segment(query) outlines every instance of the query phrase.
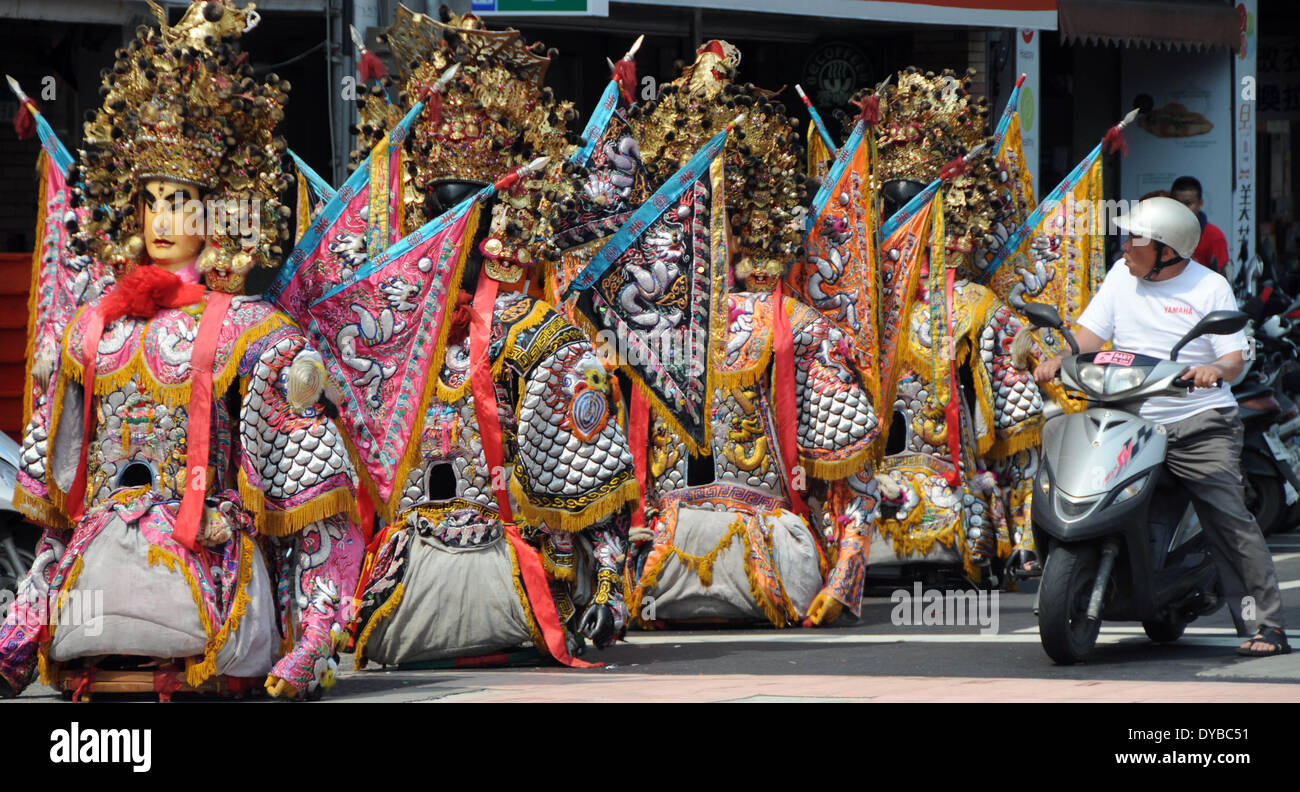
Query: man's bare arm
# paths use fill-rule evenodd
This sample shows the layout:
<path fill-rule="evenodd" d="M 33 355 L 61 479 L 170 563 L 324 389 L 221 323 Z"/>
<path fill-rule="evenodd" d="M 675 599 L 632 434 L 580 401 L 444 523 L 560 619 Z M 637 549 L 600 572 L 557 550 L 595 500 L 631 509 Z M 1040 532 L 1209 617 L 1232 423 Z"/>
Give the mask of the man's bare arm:
<path fill-rule="evenodd" d="M 1084 354 L 1100 350 L 1105 345 L 1106 341 L 1082 325 L 1075 325 L 1074 332 L 1075 339 L 1079 347 L 1079 353 Z M 1053 379 L 1059 370 L 1062 359 L 1061 355 L 1042 362 L 1035 370 L 1034 375 L 1037 382 L 1047 382 Z"/>
<path fill-rule="evenodd" d="M 1229 383 L 1239 376 L 1244 366 L 1244 354 L 1240 351 L 1234 351 L 1220 358 L 1213 363 L 1189 368 L 1183 376 L 1193 380 L 1195 387 L 1202 388 L 1208 388 L 1215 387 L 1219 379 Z"/>

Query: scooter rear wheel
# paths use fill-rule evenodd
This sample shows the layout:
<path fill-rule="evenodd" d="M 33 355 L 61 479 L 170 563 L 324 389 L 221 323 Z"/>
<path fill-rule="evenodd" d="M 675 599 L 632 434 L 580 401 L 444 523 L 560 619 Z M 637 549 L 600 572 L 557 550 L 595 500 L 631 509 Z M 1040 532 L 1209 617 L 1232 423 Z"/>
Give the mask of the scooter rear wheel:
<path fill-rule="evenodd" d="M 1269 477 L 1244 475 L 1243 480 L 1245 505 L 1255 518 L 1265 537 L 1281 530 L 1289 514 L 1281 482 L 1277 479 Z"/>
<path fill-rule="evenodd" d="M 1090 622 L 1087 616 L 1087 608 L 1099 567 L 1099 554 L 1096 545 L 1059 545 L 1052 548 L 1045 565 L 1039 591 L 1039 625 L 1040 639 L 1047 654 L 1058 664 L 1072 664 L 1084 661 L 1093 652 L 1100 628 L 1100 620 Z"/>

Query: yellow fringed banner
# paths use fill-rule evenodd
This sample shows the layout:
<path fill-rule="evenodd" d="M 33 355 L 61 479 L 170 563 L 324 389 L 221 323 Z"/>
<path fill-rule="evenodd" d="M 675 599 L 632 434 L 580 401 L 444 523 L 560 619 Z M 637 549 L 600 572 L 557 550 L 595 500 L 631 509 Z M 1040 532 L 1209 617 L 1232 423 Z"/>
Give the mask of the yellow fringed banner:
<path fill-rule="evenodd" d="M 371 496 L 377 512 L 387 522 L 394 521 L 403 490 L 402 484 L 421 459 L 420 440 L 429 406 L 435 395 L 439 395 L 439 374 L 444 366 L 447 341 L 451 326 L 451 314 L 455 309 L 466 262 L 473 247 L 472 242 L 477 232 L 480 213 L 479 207 L 475 206 L 471 210 L 458 246 L 456 262 L 452 272 L 443 313 L 439 323 L 437 339 L 427 366 L 427 374 L 420 397 L 411 407 L 414 411 L 414 419 L 406 449 L 391 478 L 392 486 L 388 499 L 379 497 L 377 484 L 373 481 L 368 466 L 356 463 L 357 472 Z M 349 440 L 348 447 L 355 463 L 361 459 Z"/>

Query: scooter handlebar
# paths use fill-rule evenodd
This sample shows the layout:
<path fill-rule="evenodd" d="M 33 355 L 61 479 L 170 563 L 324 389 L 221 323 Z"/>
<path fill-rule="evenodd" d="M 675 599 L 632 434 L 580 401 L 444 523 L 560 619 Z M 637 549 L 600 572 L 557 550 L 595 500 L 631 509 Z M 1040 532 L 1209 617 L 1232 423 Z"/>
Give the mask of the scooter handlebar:
<path fill-rule="evenodd" d="M 1181 376 L 1176 378 L 1171 382 L 1171 386 L 1185 389 L 1191 391 L 1194 387 L 1194 382 L 1192 379 Z M 1223 378 L 1217 378 L 1214 387 L 1221 387 L 1223 383 Z"/>

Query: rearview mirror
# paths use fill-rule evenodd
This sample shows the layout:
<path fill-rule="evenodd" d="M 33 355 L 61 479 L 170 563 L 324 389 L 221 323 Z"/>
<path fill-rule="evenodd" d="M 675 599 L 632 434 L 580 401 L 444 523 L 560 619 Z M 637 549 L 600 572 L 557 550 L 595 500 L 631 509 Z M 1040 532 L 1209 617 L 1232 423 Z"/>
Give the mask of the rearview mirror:
<path fill-rule="evenodd" d="M 1228 335 L 1241 331 L 1248 323 L 1249 317 L 1245 312 L 1237 311 L 1220 310 L 1211 312 L 1202 318 L 1171 350 L 1171 360 L 1177 361 L 1179 352 L 1194 339 L 1206 334 L 1221 335 Z"/>
<path fill-rule="evenodd" d="M 1072 333 L 1066 328 L 1056 308 L 1049 304 L 1030 302 L 1025 302 L 1021 310 L 1036 329 L 1049 328 L 1057 330 L 1065 339 L 1073 354 L 1079 354 L 1078 344 Z"/>
<path fill-rule="evenodd" d="M 1044 303 L 1027 302 L 1021 310 L 1035 328 L 1046 328 L 1060 329 L 1063 323 L 1055 307 Z"/>

